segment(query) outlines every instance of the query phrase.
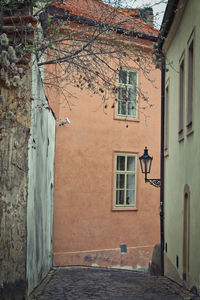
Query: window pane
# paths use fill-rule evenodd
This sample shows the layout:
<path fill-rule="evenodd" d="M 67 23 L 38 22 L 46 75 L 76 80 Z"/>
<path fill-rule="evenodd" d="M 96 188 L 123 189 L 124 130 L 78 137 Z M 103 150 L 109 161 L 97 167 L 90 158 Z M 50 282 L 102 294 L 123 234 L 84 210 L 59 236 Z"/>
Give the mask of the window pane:
<path fill-rule="evenodd" d="M 135 157 L 133 156 L 128 156 L 127 159 L 127 171 L 135 171 Z"/>
<path fill-rule="evenodd" d="M 136 108 L 134 103 L 132 102 L 128 102 L 128 115 L 131 116 L 136 116 Z"/>
<path fill-rule="evenodd" d="M 135 190 L 128 190 L 126 194 L 126 205 L 134 205 L 135 203 Z"/>
<path fill-rule="evenodd" d="M 135 189 L 135 175 L 133 174 L 128 174 L 127 176 L 127 180 L 126 185 L 127 189 Z"/>
<path fill-rule="evenodd" d="M 136 89 L 134 88 L 129 88 L 128 91 L 128 101 L 136 103 Z"/>
<path fill-rule="evenodd" d="M 124 202 L 124 191 L 122 190 L 117 190 L 116 193 L 116 204 L 122 204 L 123 206 Z"/>
<path fill-rule="evenodd" d="M 123 188 L 124 190 L 125 176 L 124 174 L 117 174 L 116 181 L 116 188 Z"/>
<path fill-rule="evenodd" d="M 121 100 L 125 100 L 126 98 L 126 88 L 119 87 L 118 90 L 118 99 Z"/>
<path fill-rule="evenodd" d="M 123 83 L 126 84 L 127 82 L 127 71 L 124 70 L 120 70 L 119 73 L 119 83 Z"/>
<path fill-rule="evenodd" d="M 118 114 L 121 114 L 121 101 L 118 101 Z"/>
<path fill-rule="evenodd" d="M 117 156 L 117 170 L 123 170 L 124 172 L 125 168 L 125 157 L 123 156 Z"/>
<path fill-rule="evenodd" d="M 118 87 L 118 98 L 119 100 L 122 99 L 122 88 L 120 87 Z"/>
<path fill-rule="evenodd" d="M 136 85 L 137 83 L 137 72 L 129 72 L 129 84 Z"/>
<path fill-rule="evenodd" d="M 121 113 L 122 115 L 126 115 L 126 104 L 127 106 L 126 102 L 122 101 L 124 102 L 121 102 Z"/>

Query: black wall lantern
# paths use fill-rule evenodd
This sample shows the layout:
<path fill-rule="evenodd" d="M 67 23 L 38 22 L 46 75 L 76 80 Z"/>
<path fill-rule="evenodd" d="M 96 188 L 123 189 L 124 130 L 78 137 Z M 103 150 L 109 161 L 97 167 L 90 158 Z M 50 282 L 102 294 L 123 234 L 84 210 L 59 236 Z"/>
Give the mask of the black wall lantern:
<path fill-rule="evenodd" d="M 147 174 L 149 174 L 151 170 L 151 166 L 153 158 L 154 157 L 149 156 L 147 147 L 145 147 L 143 155 L 139 157 L 141 169 L 142 173 L 145 174 L 145 182 L 149 182 L 152 185 L 156 187 L 160 187 L 160 179 L 149 179 L 147 178 Z"/>

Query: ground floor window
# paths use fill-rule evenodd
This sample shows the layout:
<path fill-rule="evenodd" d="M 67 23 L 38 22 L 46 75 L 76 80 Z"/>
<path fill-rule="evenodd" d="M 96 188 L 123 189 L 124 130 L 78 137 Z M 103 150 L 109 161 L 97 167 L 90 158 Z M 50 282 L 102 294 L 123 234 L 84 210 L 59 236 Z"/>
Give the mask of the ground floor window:
<path fill-rule="evenodd" d="M 137 157 L 135 154 L 125 153 L 115 153 L 115 161 L 114 188 L 114 202 L 115 206 L 135 206 L 136 204 L 136 167 Z"/>

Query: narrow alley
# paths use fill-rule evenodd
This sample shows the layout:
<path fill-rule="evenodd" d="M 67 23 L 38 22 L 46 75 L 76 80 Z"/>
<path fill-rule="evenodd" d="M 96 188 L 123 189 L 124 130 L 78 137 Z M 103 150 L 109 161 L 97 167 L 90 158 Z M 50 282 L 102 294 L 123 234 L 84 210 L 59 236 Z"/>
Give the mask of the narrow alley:
<path fill-rule="evenodd" d="M 193 299 L 200 299 L 199 297 L 186 290 L 174 282 L 165 277 L 157 276 L 153 276 L 140 272 L 118 269 L 113 269 L 85 267 L 61 267 L 57 268 L 53 268 L 39 287 L 30 295 L 29 300 L 72 300 L 79 299 L 83 300 L 90 299 L 96 300 L 99 299 L 128 300 L 137 299 L 166 300 Z"/>

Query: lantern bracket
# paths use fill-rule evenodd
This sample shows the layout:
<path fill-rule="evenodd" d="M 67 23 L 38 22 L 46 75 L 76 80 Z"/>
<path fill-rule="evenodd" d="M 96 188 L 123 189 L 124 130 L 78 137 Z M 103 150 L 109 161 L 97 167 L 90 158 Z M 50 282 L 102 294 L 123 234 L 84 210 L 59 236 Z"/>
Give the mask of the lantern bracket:
<path fill-rule="evenodd" d="M 155 187 L 160 187 L 161 185 L 160 179 L 147 179 L 147 183 L 148 182 Z"/>

